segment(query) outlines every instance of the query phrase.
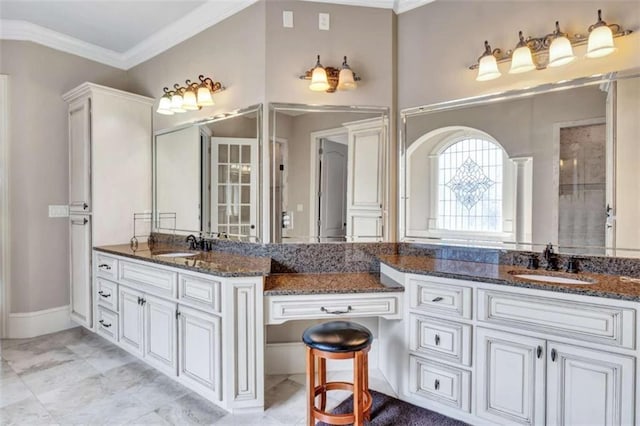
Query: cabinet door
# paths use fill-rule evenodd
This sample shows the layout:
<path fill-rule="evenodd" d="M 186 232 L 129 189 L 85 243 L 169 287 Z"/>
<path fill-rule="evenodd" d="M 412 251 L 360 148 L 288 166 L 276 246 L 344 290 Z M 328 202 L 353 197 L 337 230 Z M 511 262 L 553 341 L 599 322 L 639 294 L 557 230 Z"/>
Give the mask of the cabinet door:
<path fill-rule="evenodd" d="M 71 212 L 87 212 L 91 211 L 90 200 L 91 191 L 90 178 L 91 157 L 90 156 L 91 145 L 90 140 L 90 98 L 85 98 L 74 102 L 69 105 L 69 192 L 69 204 Z"/>
<path fill-rule="evenodd" d="M 70 299 L 71 311 L 70 315 L 72 320 L 88 328 L 92 328 L 91 277 L 91 227 L 90 216 L 71 215 L 69 220 L 70 250 Z"/>
<path fill-rule="evenodd" d="M 487 329 L 477 328 L 477 346 L 478 378 L 476 383 L 477 405 L 477 415 L 495 423 L 510 424 L 545 424 L 545 400 L 545 340 Z"/>
<path fill-rule="evenodd" d="M 121 286 L 120 285 L 119 296 L 120 327 L 120 344 L 128 350 L 142 356 L 143 354 L 143 309 L 141 303 L 143 297 L 143 293 Z"/>
<path fill-rule="evenodd" d="M 220 390 L 222 378 L 221 363 L 221 339 L 220 318 L 212 315 L 208 315 L 199 311 L 180 306 L 179 327 L 179 377 L 191 386 L 196 386 L 202 391 L 209 394 L 216 400 L 222 399 Z"/>
<path fill-rule="evenodd" d="M 634 369 L 635 359 L 631 357 L 549 341 L 547 359 L 547 425 L 633 425 L 634 415 Z"/>
<path fill-rule="evenodd" d="M 144 355 L 149 363 L 166 372 L 175 376 L 177 371 L 177 304 L 170 302 L 145 294 L 143 299 L 145 336 Z"/>

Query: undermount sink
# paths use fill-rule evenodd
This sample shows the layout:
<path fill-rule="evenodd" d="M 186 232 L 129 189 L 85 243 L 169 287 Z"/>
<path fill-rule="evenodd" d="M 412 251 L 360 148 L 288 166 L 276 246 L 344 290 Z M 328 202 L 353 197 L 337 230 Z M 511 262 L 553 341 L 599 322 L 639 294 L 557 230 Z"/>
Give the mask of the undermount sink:
<path fill-rule="evenodd" d="M 518 278 L 535 281 L 553 283 L 559 284 L 578 285 L 584 285 L 595 284 L 595 282 L 591 280 L 586 280 L 553 275 L 536 274 L 516 273 L 511 274 L 516 278 Z"/>
<path fill-rule="evenodd" d="M 199 253 L 185 252 L 166 252 L 168 253 L 164 253 L 156 254 L 156 256 L 161 257 L 173 258 L 192 257 L 197 255 Z"/>

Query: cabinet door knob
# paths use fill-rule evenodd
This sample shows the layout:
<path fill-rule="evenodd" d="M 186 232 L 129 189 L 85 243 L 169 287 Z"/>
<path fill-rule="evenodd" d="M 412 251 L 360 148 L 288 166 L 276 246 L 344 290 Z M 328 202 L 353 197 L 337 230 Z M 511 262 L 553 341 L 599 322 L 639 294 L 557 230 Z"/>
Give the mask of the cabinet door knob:
<path fill-rule="evenodd" d="M 439 389 L 440 385 L 440 383 L 438 379 L 435 379 L 434 385 L 434 389 L 437 390 Z"/>
<path fill-rule="evenodd" d="M 437 346 L 439 346 L 440 342 L 440 337 L 437 333 L 434 338 L 435 344 Z"/>
<path fill-rule="evenodd" d="M 536 354 L 537 352 L 537 358 L 540 359 L 542 355 L 543 350 L 542 346 L 538 346 L 537 349 Z"/>
<path fill-rule="evenodd" d="M 432 299 L 432 302 L 439 302 L 445 299 L 442 298 L 444 297 L 437 296 L 439 297 L 434 297 L 436 298 Z"/>
<path fill-rule="evenodd" d="M 554 349 L 552 349 L 550 354 L 551 356 L 552 363 L 553 362 L 555 362 L 557 358 L 557 351 Z"/>

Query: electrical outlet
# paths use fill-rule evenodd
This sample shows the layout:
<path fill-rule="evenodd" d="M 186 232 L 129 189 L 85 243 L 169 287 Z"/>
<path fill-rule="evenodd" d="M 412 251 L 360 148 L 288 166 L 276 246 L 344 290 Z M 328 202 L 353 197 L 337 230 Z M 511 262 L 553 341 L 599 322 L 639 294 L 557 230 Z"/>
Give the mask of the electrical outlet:
<path fill-rule="evenodd" d="M 294 27 L 293 18 L 293 11 L 283 11 L 283 27 L 286 28 L 292 28 Z"/>
<path fill-rule="evenodd" d="M 330 30 L 330 14 L 328 13 L 319 13 L 319 29 L 322 30 Z"/>
<path fill-rule="evenodd" d="M 48 208 L 48 216 L 49 218 L 53 218 L 68 217 L 69 215 L 69 210 L 67 205 L 49 205 Z"/>

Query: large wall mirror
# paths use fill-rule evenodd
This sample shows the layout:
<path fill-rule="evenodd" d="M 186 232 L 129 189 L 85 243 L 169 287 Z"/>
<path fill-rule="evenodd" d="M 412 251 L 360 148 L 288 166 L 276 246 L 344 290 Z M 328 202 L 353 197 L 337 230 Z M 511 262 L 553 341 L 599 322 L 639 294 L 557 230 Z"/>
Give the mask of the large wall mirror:
<path fill-rule="evenodd" d="M 536 250 L 550 242 L 566 253 L 597 255 L 640 256 L 640 201 L 640 75 L 634 71 L 582 79 L 499 95 L 402 110 L 401 201 L 401 235 L 403 240 L 455 243 Z"/>
<path fill-rule="evenodd" d="M 153 184 L 153 213 L 154 231 L 182 234 L 192 233 L 252 241 L 258 241 L 260 237 L 260 215 L 259 188 L 262 115 L 262 105 L 257 105 L 239 111 L 211 119 L 156 132 L 153 147 L 154 175 Z"/>
<path fill-rule="evenodd" d="M 271 104 L 269 121 L 271 178 L 271 234 L 273 242 L 320 242 L 383 241 L 388 239 L 388 210 L 389 206 L 388 185 L 389 108 L 383 107 L 315 106 L 291 104 Z"/>

